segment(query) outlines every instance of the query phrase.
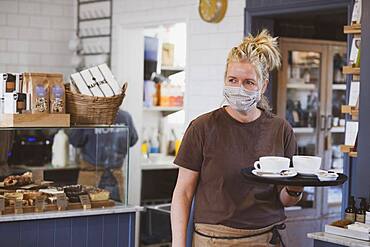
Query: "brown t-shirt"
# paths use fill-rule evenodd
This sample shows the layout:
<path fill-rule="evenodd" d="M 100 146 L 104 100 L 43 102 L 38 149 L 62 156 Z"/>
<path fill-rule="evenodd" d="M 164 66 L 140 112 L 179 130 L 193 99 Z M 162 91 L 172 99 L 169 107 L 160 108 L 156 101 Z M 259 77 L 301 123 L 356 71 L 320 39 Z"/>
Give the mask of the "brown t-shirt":
<path fill-rule="evenodd" d="M 245 229 L 253 229 L 262 228 L 285 219 L 284 208 L 280 201 L 277 187 L 272 185 L 259 184 L 248 181 L 241 175 L 241 169 L 252 166 L 259 157 L 271 155 L 291 157 L 296 153 L 296 143 L 293 131 L 289 124 L 284 120 L 270 113 L 262 111 L 261 116 L 253 122 L 247 123 L 242 123 L 231 117 L 224 108 L 221 108 L 201 116 L 191 122 L 185 134 L 177 156 L 174 163 L 185 168 L 200 172 L 197 190 L 195 196 L 195 223 L 220 224 L 231 227 Z"/>

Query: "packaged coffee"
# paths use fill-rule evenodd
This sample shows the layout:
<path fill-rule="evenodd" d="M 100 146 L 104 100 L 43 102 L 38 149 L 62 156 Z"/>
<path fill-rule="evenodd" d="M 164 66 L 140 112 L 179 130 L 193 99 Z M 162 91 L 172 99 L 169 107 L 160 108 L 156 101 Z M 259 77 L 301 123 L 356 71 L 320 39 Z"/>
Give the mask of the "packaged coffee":
<path fill-rule="evenodd" d="M 48 77 L 49 86 L 50 92 L 49 90 L 50 96 L 50 113 L 65 113 L 65 89 L 64 85 L 63 76 L 62 74 L 48 74 L 47 79 Z"/>
<path fill-rule="evenodd" d="M 49 85 L 47 75 L 46 73 L 25 73 L 24 76 L 23 81 L 24 79 L 24 84 L 27 85 L 28 91 L 30 95 L 30 99 L 31 111 L 33 113 L 45 113 L 45 114 L 49 113 Z"/>

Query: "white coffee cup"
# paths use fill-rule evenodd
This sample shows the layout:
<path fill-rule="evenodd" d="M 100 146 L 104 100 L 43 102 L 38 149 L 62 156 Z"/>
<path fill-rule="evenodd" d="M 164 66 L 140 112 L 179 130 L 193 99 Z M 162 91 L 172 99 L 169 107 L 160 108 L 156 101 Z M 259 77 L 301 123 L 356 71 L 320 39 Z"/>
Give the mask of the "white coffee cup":
<path fill-rule="evenodd" d="M 320 170 L 321 165 L 321 161 L 322 161 L 321 157 L 315 156 L 307 156 L 295 155 L 297 156 L 293 156 L 293 166 L 296 171 L 299 172 L 314 173 Z"/>
<path fill-rule="evenodd" d="M 264 172 L 280 172 L 283 170 L 289 169 L 290 163 L 290 159 L 288 158 L 276 156 L 262 156 L 264 157 L 260 157 L 259 160 L 254 163 L 254 167 Z"/>

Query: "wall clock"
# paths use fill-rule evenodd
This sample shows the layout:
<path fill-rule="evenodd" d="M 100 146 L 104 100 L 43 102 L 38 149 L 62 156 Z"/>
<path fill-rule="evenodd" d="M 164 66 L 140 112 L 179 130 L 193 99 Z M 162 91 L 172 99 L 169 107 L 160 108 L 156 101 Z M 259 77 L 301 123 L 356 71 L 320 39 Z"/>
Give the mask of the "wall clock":
<path fill-rule="evenodd" d="M 227 7 L 227 0 L 200 0 L 199 5 L 199 13 L 202 19 L 207 22 L 212 23 L 219 23 L 224 17 L 226 13 Z"/>

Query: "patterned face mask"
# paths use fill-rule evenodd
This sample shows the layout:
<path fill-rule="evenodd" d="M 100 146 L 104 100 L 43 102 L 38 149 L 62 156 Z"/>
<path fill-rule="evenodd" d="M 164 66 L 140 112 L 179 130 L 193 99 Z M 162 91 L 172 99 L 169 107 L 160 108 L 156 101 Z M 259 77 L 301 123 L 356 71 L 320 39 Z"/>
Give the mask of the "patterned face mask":
<path fill-rule="evenodd" d="M 248 112 L 254 107 L 255 107 L 260 100 L 261 99 L 260 92 L 259 90 L 255 91 L 250 91 L 246 90 L 243 86 L 237 87 L 228 86 L 224 86 L 223 93 L 226 100 L 233 109 L 240 112 Z"/>

